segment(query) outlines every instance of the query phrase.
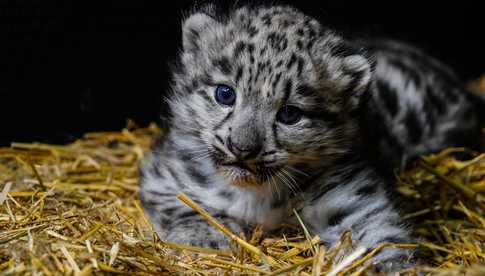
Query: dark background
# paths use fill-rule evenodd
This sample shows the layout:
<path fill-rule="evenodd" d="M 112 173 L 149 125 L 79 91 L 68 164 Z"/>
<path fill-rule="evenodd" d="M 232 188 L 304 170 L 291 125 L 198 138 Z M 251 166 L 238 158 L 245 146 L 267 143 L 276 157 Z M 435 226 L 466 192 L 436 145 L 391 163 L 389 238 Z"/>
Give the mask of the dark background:
<path fill-rule="evenodd" d="M 55 143 L 66 143 L 88 131 L 121 129 L 129 117 L 143 125 L 159 119 L 163 91 L 167 88 L 168 73 L 167 62 L 175 57 L 180 41 L 180 22 L 183 12 L 189 10 L 194 1 L 180 0 L 169 4 L 164 1 L 100 1 L 0 0 L 0 145 L 6 145 L 12 141 L 37 141 Z M 353 1 L 279 1 L 291 4 L 340 31 L 401 39 L 416 44 L 452 66 L 464 80 L 473 79 L 485 72 L 485 44 L 481 37 L 485 31 L 484 19 L 478 6 L 471 6 L 468 1 L 457 1 L 447 4 L 441 2 L 432 6 L 422 6 L 426 1 L 390 1 L 386 4 L 369 1 Z M 219 1 L 223 7 L 231 1 Z"/>

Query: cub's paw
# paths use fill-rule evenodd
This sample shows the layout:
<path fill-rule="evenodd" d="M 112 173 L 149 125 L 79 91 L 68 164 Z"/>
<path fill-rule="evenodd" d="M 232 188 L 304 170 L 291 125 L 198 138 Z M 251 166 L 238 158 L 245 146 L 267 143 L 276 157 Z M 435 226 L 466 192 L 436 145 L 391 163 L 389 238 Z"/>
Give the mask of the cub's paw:
<path fill-rule="evenodd" d="M 178 226 L 171 229 L 167 232 L 167 236 L 165 237 L 165 241 L 173 243 L 209 248 L 220 249 L 230 249 L 231 244 L 229 238 L 217 230 L 208 225 L 204 224 L 189 224 L 191 225 Z M 234 223 L 227 223 L 227 225 L 233 232 L 237 234 L 242 233 L 242 229 L 238 224 Z"/>
<path fill-rule="evenodd" d="M 167 236 L 165 240 L 168 242 L 185 245 L 189 245 L 193 246 L 209 248 L 220 249 L 224 249 L 229 247 L 229 241 L 227 237 L 222 234 L 217 232 L 207 231 L 202 231 L 195 229 L 186 229 L 175 229 L 171 231 Z"/>
<path fill-rule="evenodd" d="M 377 255 L 374 259 L 375 266 L 374 267 L 377 272 L 391 273 L 392 272 L 398 272 L 409 269 L 415 267 L 419 264 L 416 256 L 416 251 L 412 250 L 402 249 L 385 249 L 382 253 Z"/>

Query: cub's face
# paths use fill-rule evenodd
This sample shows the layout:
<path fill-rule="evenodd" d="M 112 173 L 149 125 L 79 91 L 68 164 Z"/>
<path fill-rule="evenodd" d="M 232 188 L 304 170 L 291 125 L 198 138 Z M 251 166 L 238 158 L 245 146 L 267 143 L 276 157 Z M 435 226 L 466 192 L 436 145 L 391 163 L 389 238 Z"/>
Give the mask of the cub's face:
<path fill-rule="evenodd" d="M 285 7 L 274 7 L 255 10 L 243 8 L 233 11 L 227 19 L 215 17 L 210 11 L 195 13 L 186 19 L 183 26 L 183 48 L 180 59 L 180 70 L 174 74 L 173 94 L 170 100 L 170 107 L 173 114 L 172 127 L 179 129 L 199 142 L 193 149 L 194 155 L 211 160 L 222 175 L 232 184 L 241 186 L 270 184 L 283 185 L 296 185 L 295 179 L 307 174 L 306 169 L 327 165 L 349 150 L 355 134 L 356 123 L 351 114 L 357 108 L 360 97 L 366 89 L 371 77 L 371 65 L 358 49 L 352 49 L 342 38 L 325 29 L 316 21 L 291 8 Z"/>

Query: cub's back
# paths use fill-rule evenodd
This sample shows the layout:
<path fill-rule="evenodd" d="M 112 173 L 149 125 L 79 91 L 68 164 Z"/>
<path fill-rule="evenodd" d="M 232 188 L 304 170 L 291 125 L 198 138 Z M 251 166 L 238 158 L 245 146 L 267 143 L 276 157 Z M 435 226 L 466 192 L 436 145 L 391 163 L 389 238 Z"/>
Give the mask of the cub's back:
<path fill-rule="evenodd" d="M 368 133 L 369 141 L 376 146 L 373 150 L 373 154 L 379 158 L 382 166 L 392 163 L 392 167 L 402 168 L 411 160 L 423 154 L 437 151 L 446 147 L 461 146 L 476 148 L 485 119 L 483 111 L 485 100 L 463 88 L 463 84 L 450 68 L 422 51 L 411 46 L 399 42 L 384 40 L 360 41 L 363 46 L 368 49 L 375 62 L 374 78 L 369 99 L 364 111 L 363 129 Z"/>

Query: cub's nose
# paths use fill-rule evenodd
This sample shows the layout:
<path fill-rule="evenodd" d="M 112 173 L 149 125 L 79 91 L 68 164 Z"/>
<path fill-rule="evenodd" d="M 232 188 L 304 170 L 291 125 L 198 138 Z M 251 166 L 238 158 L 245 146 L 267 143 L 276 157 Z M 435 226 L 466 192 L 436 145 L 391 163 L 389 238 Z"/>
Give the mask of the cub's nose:
<path fill-rule="evenodd" d="M 238 141 L 233 141 L 230 136 L 229 138 L 228 136 L 227 143 L 227 147 L 230 152 L 238 159 L 241 160 L 248 160 L 253 159 L 258 156 L 262 149 L 262 144 L 256 141 L 251 141 L 248 143 L 242 143 Z"/>

